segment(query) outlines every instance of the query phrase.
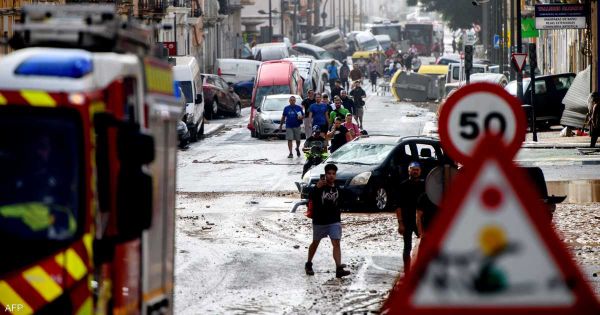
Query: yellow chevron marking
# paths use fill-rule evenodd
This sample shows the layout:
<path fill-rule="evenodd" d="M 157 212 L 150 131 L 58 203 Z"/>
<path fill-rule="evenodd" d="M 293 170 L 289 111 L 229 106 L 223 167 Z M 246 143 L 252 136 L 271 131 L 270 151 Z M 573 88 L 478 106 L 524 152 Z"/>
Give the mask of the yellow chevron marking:
<path fill-rule="evenodd" d="M 3 309 L 8 306 L 14 306 L 15 314 L 33 314 L 33 310 L 13 289 L 4 281 L 0 281 L 0 306 Z"/>
<path fill-rule="evenodd" d="M 21 95 L 29 104 L 33 106 L 46 107 L 54 107 L 57 105 L 55 100 L 47 93 L 42 91 L 26 90 L 21 91 Z"/>
<path fill-rule="evenodd" d="M 63 293 L 63 290 L 40 266 L 35 266 L 22 273 L 24 278 L 47 302 L 52 301 Z"/>
<path fill-rule="evenodd" d="M 1 93 L 0 96 L 0 105 L 5 105 L 7 104 L 7 100 L 6 99 Z"/>
<path fill-rule="evenodd" d="M 63 268 L 67 267 L 66 268 L 68 272 L 75 281 L 77 281 L 83 278 L 87 272 L 87 268 L 81 258 L 74 250 L 70 248 L 65 252 L 67 253 L 60 254 L 55 257 L 55 261 Z"/>
<path fill-rule="evenodd" d="M 93 313 L 93 305 L 92 298 L 90 297 L 88 297 L 77 311 L 76 314 L 77 315 L 88 315 Z"/>
<path fill-rule="evenodd" d="M 88 256 L 91 262 L 93 256 L 92 255 L 92 247 L 93 237 L 91 233 L 90 233 L 83 235 L 83 243 L 85 247 L 88 254 Z"/>

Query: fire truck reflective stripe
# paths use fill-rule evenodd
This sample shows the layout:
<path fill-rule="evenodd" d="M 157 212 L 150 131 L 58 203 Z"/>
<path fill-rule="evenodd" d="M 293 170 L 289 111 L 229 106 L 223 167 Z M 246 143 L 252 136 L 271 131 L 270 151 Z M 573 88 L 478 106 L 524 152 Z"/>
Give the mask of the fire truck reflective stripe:
<path fill-rule="evenodd" d="M 62 294 L 63 290 L 40 266 L 35 266 L 23 272 L 23 276 L 28 283 L 48 302 L 52 301 Z"/>
<path fill-rule="evenodd" d="M 93 302 L 91 296 L 87 298 L 81 306 L 76 312 L 76 315 L 87 315 L 92 314 L 93 308 Z"/>
<path fill-rule="evenodd" d="M 29 104 L 33 106 L 48 107 L 54 107 L 57 105 L 55 100 L 47 93 L 42 91 L 22 90 L 21 95 L 27 102 Z"/>
<path fill-rule="evenodd" d="M 40 264 L 40 265 L 57 284 L 63 288 L 67 288 L 71 286 L 75 282 L 69 274 L 65 272 L 63 268 L 53 259 L 47 259 Z"/>
<path fill-rule="evenodd" d="M 92 234 L 88 233 L 83 236 L 83 243 L 84 245 L 89 258 L 91 260 L 93 256 L 92 255 L 92 246 L 93 238 Z"/>
<path fill-rule="evenodd" d="M 14 314 L 32 314 L 33 310 L 19 295 L 4 281 L 0 281 L 0 308 L 4 309 L 9 306 L 14 306 L 15 311 Z"/>
<path fill-rule="evenodd" d="M 70 247 L 65 253 L 57 255 L 55 260 L 61 267 L 65 268 L 70 275 L 76 281 L 80 280 L 87 272 L 87 268 L 80 256 Z"/>
<path fill-rule="evenodd" d="M 88 285 L 90 281 L 89 277 L 86 277 L 73 286 L 69 295 L 73 306 L 73 312 L 76 313 L 80 312 L 85 303 L 92 297 L 90 289 Z"/>
<path fill-rule="evenodd" d="M 7 100 L 6 99 L 1 93 L 0 96 L 0 105 L 5 105 L 7 104 Z"/>
<path fill-rule="evenodd" d="M 6 279 L 7 284 L 12 287 L 14 291 L 26 301 L 33 310 L 35 312 L 48 303 L 46 301 L 42 296 L 37 290 L 30 285 L 21 273 L 9 279 Z"/>

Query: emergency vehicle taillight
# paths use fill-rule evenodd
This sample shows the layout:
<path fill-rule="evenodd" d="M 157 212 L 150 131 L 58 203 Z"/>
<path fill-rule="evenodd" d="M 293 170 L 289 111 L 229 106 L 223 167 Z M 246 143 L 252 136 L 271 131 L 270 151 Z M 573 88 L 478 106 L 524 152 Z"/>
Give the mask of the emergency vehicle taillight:
<path fill-rule="evenodd" d="M 16 68 L 15 73 L 17 75 L 52 76 L 53 77 L 80 78 L 92 72 L 93 70 L 93 63 L 90 54 L 85 52 L 77 52 L 61 50 L 50 54 L 46 52 L 43 54 L 31 56 L 24 61 Z"/>

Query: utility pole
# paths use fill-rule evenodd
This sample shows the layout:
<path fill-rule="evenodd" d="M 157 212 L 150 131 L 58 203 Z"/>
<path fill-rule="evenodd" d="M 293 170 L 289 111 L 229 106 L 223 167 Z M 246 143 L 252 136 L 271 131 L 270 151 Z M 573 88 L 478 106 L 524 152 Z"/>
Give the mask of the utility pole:
<path fill-rule="evenodd" d="M 522 45 L 521 22 L 521 0 L 516 0 L 518 1 L 516 9 L 517 11 L 516 18 L 517 20 L 516 33 L 517 43 L 516 41 L 517 47 L 517 51 L 518 53 L 522 53 Z M 521 71 L 517 71 L 517 94 L 519 99 L 523 99 L 523 72 Z M 534 86 L 531 87 L 534 88 Z"/>
<path fill-rule="evenodd" d="M 332 0 L 332 7 L 331 14 L 332 20 L 332 24 L 334 28 L 336 27 L 336 23 L 335 12 L 336 14 L 335 0 Z"/>
<path fill-rule="evenodd" d="M 306 15 L 306 20 L 307 24 L 306 31 L 306 39 L 309 40 L 312 33 L 312 26 L 313 22 L 312 15 L 313 4 L 312 3 L 313 0 L 308 0 L 307 3 L 307 7 L 308 11 Z"/>
<path fill-rule="evenodd" d="M 280 30 L 281 34 L 281 39 L 283 43 L 283 37 L 285 37 L 284 28 L 284 10 L 283 5 L 284 7 L 284 1 L 282 0 L 280 0 L 280 18 L 281 26 Z"/>
<path fill-rule="evenodd" d="M 342 10 L 342 21 L 341 26 L 342 24 L 342 29 L 343 33 L 346 33 L 346 0 L 341 0 Z"/>
<path fill-rule="evenodd" d="M 292 0 L 294 1 L 293 26 L 293 31 L 292 35 L 293 39 L 293 43 L 294 43 L 298 42 L 297 31 L 297 14 L 298 4 L 298 0 Z"/>
<path fill-rule="evenodd" d="M 269 42 L 272 42 L 272 6 L 272 2 L 273 1 L 269 0 L 268 10 L 269 28 Z"/>
<path fill-rule="evenodd" d="M 178 56 L 177 37 L 177 24 L 176 20 L 177 14 L 176 12 L 173 12 L 174 16 L 173 27 L 174 25 L 174 40 L 175 52 L 175 56 Z"/>
<path fill-rule="evenodd" d="M 359 30 L 362 30 L 363 28 L 363 0 L 359 0 Z"/>

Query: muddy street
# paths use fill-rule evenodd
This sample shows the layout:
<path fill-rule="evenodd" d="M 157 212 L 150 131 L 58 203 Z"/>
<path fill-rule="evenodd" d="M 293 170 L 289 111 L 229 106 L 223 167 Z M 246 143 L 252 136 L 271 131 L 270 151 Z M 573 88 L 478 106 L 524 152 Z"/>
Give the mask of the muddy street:
<path fill-rule="evenodd" d="M 397 232 L 397 225 L 393 213 L 343 213 L 342 257 L 352 274 L 343 280 L 335 278 L 331 244 L 327 239 L 322 242 L 314 261 L 315 277 L 304 275 L 303 266 L 312 234 L 311 221 L 303 215 L 304 207 L 296 213 L 288 213 L 297 197 L 295 193 L 255 193 L 179 193 L 177 207 L 177 237 L 176 314 L 226 313 L 231 314 L 272 313 L 281 314 L 365 312 L 376 312 L 387 295 L 402 267 L 401 251 L 402 241 Z M 599 204 L 577 205 L 567 204 L 558 206 L 554 222 L 579 263 L 585 266 L 599 266 L 600 219 L 595 212 Z M 581 228 L 591 224 L 596 228 L 585 231 Z"/>

